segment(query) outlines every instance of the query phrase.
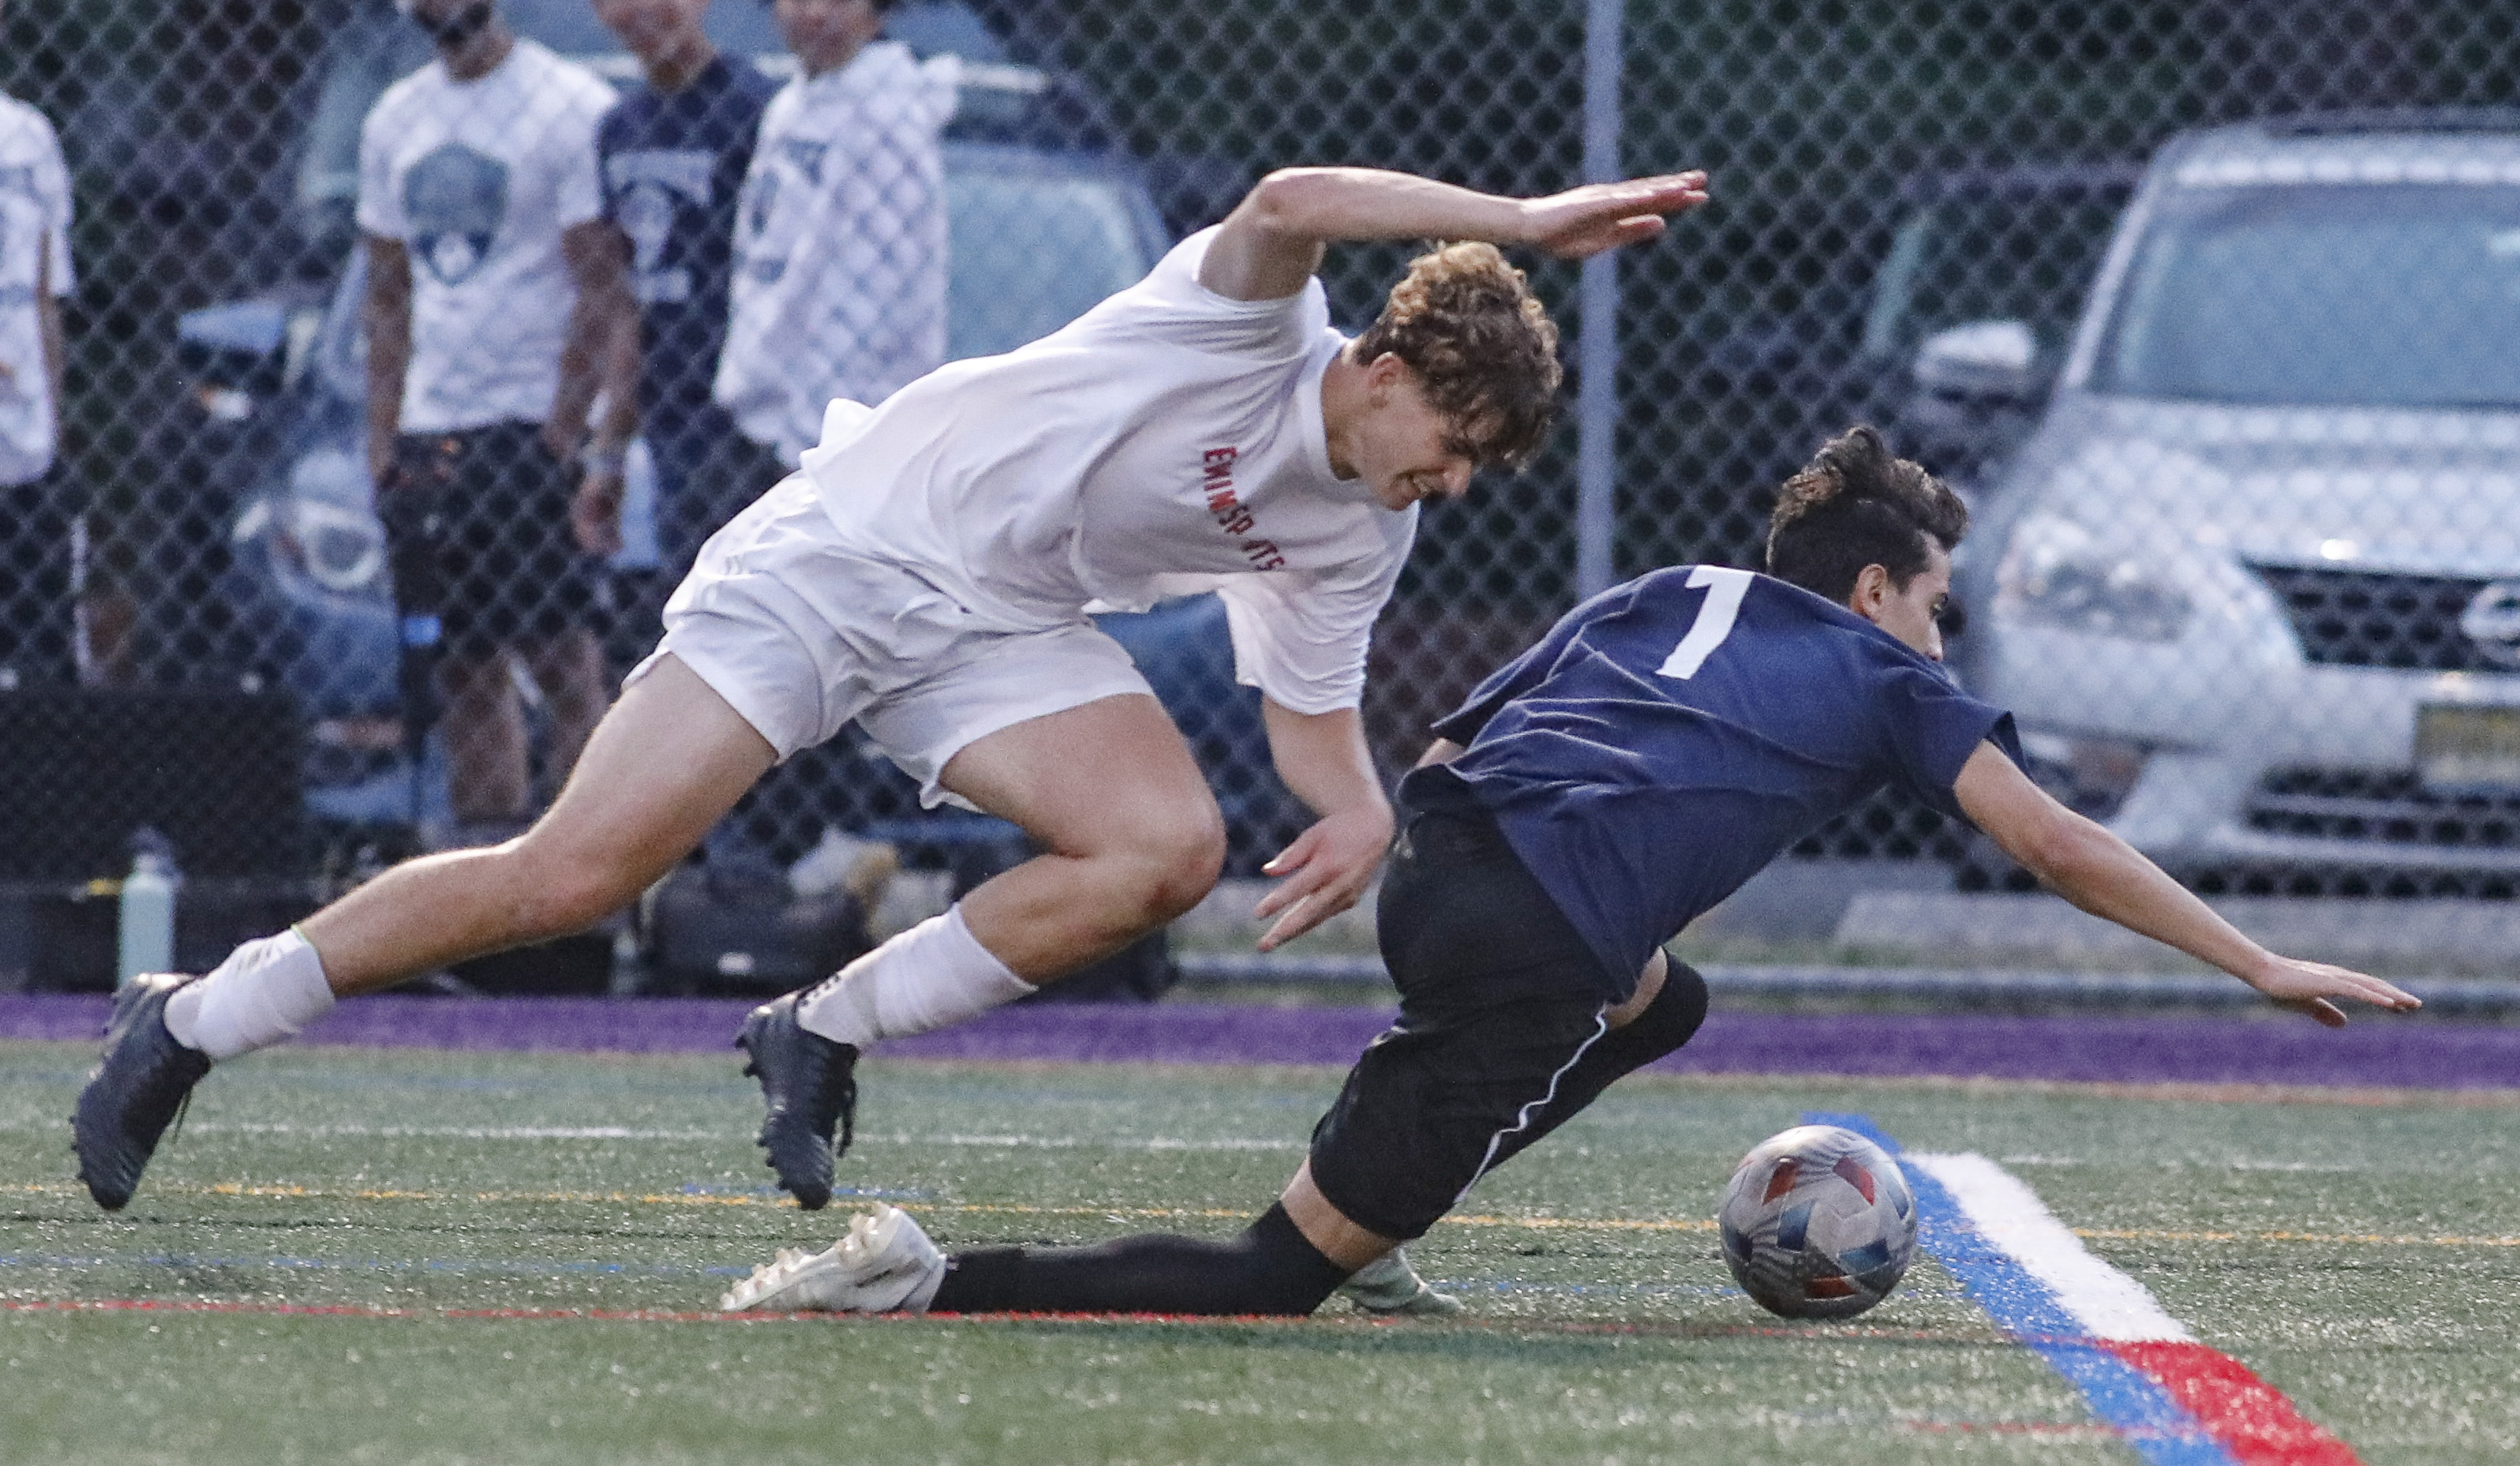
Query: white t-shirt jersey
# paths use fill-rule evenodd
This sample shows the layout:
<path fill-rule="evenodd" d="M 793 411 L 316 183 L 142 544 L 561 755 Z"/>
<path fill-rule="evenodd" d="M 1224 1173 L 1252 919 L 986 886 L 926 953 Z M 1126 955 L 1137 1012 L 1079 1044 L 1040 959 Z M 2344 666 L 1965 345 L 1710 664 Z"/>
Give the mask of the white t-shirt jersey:
<path fill-rule="evenodd" d="M 616 96 L 603 78 L 521 37 L 498 68 L 472 82 L 455 82 L 437 60 L 388 88 L 368 115 L 362 129 L 358 224 L 366 232 L 407 244 L 412 273 L 412 343 L 400 425 L 408 432 L 451 432 L 505 421 L 543 422 L 558 389 L 561 350 L 576 293 L 561 250 L 562 231 L 602 215 L 595 127 Z"/>
<path fill-rule="evenodd" d="M 1229 610 L 1239 678 L 1292 710 L 1313 714 L 1359 704 L 1371 630 L 1412 545 L 1418 511 L 1382 508 L 1362 480 L 1340 481 L 1329 467 L 1321 399 L 1323 373 L 1345 342 L 1330 326 L 1320 282 L 1287 298 L 1238 302 L 1207 290 L 1196 279 L 1213 228 L 1177 245 L 1148 277 L 1055 334 L 1005 355 L 953 362 L 896 393 L 878 409 L 833 402 L 823 440 L 802 462 L 844 541 L 863 553 L 904 566 L 955 600 L 981 623 L 1015 632 L 1076 620 L 1087 608 L 1140 610 L 1166 596 L 1218 590 Z"/>
<path fill-rule="evenodd" d="M 73 285 L 68 237 L 72 206 L 69 184 L 56 133 L 44 115 L 27 104 L 0 95 L 0 485 L 29 482 L 49 470 L 57 449 L 58 405 L 53 401 L 37 301 L 39 292 L 48 289 L 55 298 L 70 295 Z"/>
<path fill-rule="evenodd" d="M 825 406 L 834 398 L 877 403 L 943 362 L 947 347 L 948 231 L 939 135 L 958 104 L 959 62 L 948 56 L 921 62 L 900 42 L 870 43 L 844 68 L 790 82 L 768 104 L 740 205 L 731 311 L 713 393 L 748 437 L 777 448 L 790 464 L 819 437 Z"/>

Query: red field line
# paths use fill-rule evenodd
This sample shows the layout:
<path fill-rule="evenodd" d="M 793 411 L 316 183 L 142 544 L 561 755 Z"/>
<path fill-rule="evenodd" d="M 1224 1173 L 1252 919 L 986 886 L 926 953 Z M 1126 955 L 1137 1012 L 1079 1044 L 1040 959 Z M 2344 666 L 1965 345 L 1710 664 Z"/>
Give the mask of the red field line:
<path fill-rule="evenodd" d="M 383 1320 L 723 1323 L 830 1322 L 870 1316 L 814 1311 L 772 1313 L 657 1309 L 472 1308 L 404 1308 L 363 1305 L 305 1305 L 251 1301 L 139 1299 L 0 1300 L 0 1312 L 148 1312 L 338 1317 Z M 1497 1322 L 1456 1319 L 1443 1327 L 1527 1334 L 1610 1335 L 1638 1337 L 1815 1339 L 1835 1343 L 1850 1339 L 2007 1348 L 2011 1342 L 1992 1333 L 1855 1327 L 1818 1333 L 1798 1327 L 1750 1325 L 1669 1325 L 1595 1322 Z M 1360 1326 L 1375 1328 L 1423 1328 L 1425 1321 L 1344 1315 L 1300 1318 L 1273 1315 L 1119 1314 L 1040 1312 L 940 1313 L 925 1315 L 930 1322 L 1039 1323 L 1085 1326 L 1162 1324 L 1189 1325 Z M 907 1323 L 919 1321 L 907 1315 L 875 1315 L 879 1321 Z"/>
<path fill-rule="evenodd" d="M 2246 1466 L 2362 1466 L 2351 1446 L 2300 1414 L 2290 1399 L 2237 1360 L 2200 1344 L 2166 1342 L 2108 1342 L 2102 1346 L 2156 1380 Z"/>

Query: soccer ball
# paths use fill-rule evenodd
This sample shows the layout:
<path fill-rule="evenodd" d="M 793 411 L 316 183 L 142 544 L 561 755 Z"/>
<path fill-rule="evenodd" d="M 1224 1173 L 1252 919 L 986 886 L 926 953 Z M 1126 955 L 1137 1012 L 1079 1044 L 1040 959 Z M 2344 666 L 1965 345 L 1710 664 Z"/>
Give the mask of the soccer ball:
<path fill-rule="evenodd" d="M 1846 1318 L 1866 1311 L 1889 1294 L 1908 1268 L 1916 1249 L 1917 1221 L 1912 1196 L 1898 1165 L 1880 1148 L 1852 1130 L 1830 1125 L 1804 1125 L 1783 1131 L 1748 1152 L 1729 1183 L 1717 1217 L 1726 1260 L 1743 1290 L 1768 1310 L 1791 1318 Z"/>

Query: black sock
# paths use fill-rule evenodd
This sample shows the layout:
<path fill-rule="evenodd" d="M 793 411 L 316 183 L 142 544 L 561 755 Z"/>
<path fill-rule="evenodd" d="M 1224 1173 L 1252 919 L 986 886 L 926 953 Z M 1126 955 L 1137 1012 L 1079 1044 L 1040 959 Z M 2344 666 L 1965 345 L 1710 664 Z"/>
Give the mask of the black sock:
<path fill-rule="evenodd" d="M 1308 1243 L 1281 1206 L 1274 1205 L 1242 1233 L 1228 1242 L 1214 1242 L 1169 1234 L 1146 1234 L 1082 1248 L 988 1248 L 955 1254 L 930 1307 L 938 1312 L 1096 1312 L 1300 1316 L 1312 1312 L 1348 1275 Z"/>
<path fill-rule="evenodd" d="M 1493 1164 L 1499 1164 L 1533 1143 L 1584 1109 L 1615 1080 L 1680 1048 L 1693 1035 L 1705 1017 L 1709 996 L 1702 977 L 1687 964 L 1669 959 L 1664 985 L 1652 1002 L 1629 1024 L 1602 1036 L 1559 1079 L 1552 1100 L 1526 1126 L 1504 1139 Z"/>

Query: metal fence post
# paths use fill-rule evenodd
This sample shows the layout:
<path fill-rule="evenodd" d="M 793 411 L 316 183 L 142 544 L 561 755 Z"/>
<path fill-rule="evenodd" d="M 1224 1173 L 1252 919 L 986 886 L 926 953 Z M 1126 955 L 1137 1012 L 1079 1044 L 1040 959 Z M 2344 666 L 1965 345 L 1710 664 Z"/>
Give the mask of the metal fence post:
<path fill-rule="evenodd" d="M 1615 253 L 1602 253 L 1585 261 L 1581 269 L 1579 348 L 1577 553 L 1576 583 L 1579 596 L 1588 597 L 1607 587 L 1616 576 L 1613 563 L 1618 283 Z M 1586 30 L 1583 171 L 1586 182 L 1614 182 L 1619 176 L 1623 0 L 1589 0 Z"/>

